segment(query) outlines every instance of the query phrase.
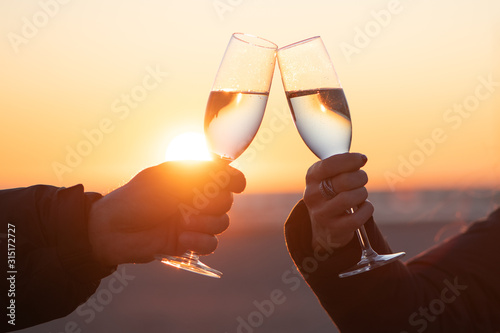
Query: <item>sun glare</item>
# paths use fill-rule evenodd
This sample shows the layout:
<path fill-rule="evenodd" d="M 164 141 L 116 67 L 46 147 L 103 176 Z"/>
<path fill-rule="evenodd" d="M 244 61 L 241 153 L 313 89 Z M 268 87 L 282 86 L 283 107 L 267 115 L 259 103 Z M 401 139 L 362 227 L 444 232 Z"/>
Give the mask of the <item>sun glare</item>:
<path fill-rule="evenodd" d="M 198 132 L 185 132 L 175 137 L 168 145 L 165 157 L 166 161 L 183 160 L 211 160 L 211 156 L 209 151 L 207 145 L 205 138 L 203 134 Z"/>

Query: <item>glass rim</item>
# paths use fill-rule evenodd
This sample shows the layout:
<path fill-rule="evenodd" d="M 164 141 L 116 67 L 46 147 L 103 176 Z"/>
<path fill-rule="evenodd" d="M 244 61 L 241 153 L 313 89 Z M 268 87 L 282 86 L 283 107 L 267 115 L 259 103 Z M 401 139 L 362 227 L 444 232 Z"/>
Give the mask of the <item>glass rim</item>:
<path fill-rule="evenodd" d="M 296 42 L 293 43 L 282 47 L 277 50 L 279 51 L 284 50 L 290 48 L 313 41 L 314 40 L 320 39 L 321 41 L 321 36 L 314 36 L 303 40 Z"/>
<path fill-rule="evenodd" d="M 240 41 L 258 47 L 260 47 L 268 49 L 274 49 L 274 50 L 278 49 L 278 45 L 268 40 L 261 37 L 250 34 L 237 32 L 238 33 L 233 33 L 232 36 Z M 262 42 L 261 44 L 258 44 L 249 40 L 242 38 L 242 36 L 249 37 L 253 39 L 258 40 Z"/>

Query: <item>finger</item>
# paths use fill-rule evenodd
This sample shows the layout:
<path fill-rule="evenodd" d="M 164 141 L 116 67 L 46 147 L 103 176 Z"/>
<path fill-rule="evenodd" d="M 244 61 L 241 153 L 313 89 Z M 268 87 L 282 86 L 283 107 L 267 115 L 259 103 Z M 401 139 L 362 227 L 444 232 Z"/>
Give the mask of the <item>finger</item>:
<path fill-rule="evenodd" d="M 350 172 L 355 171 L 359 169 L 365 165 L 367 161 L 367 157 L 365 155 L 358 153 L 345 153 L 343 154 L 334 155 L 326 159 L 321 161 L 318 172 L 322 177 L 321 179 L 334 177 L 342 173 Z"/>
<path fill-rule="evenodd" d="M 344 173 L 329 179 L 333 190 L 338 196 L 341 192 L 350 191 L 359 188 L 364 187 L 368 181 L 368 177 L 365 171 L 361 170 L 358 170 L 354 172 Z M 332 199 L 330 198 L 326 198 L 322 195 L 320 190 L 319 183 L 314 182 L 307 184 L 304 195 L 304 199 L 308 205 L 312 203 L 318 203 L 323 204 L 323 202 Z"/>
<path fill-rule="evenodd" d="M 336 193 L 347 191 L 362 187 L 366 185 L 368 181 L 368 177 L 365 171 L 361 170 L 358 170 L 353 172 L 343 173 L 331 179 L 331 183 L 333 188 Z"/>
<path fill-rule="evenodd" d="M 227 171 L 226 171 L 230 176 L 230 181 L 227 188 L 230 191 L 236 193 L 242 193 L 246 186 L 246 179 L 243 173 L 240 171 L 230 166 L 227 166 Z"/>
<path fill-rule="evenodd" d="M 351 209 L 360 205 L 368 198 L 368 193 L 366 187 L 358 188 L 353 190 L 341 192 L 336 196 L 328 203 L 335 206 L 339 209 L 343 211 L 350 211 Z"/>
<path fill-rule="evenodd" d="M 184 222 L 184 229 L 187 231 L 192 231 L 202 233 L 215 235 L 224 232 L 228 228 L 229 224 L 229 216 L 226 214 L 214 216 L 215 215 L 203 215 L 201 214 L 199 215 L 190 216 L 188 220 Z"/>
<path fill-rule="evenodd" d="M 196 195 L 196 192 L 214 192 L 227 190 L 232 192 L 239 193 L 243 191 L 246 185 L 246 180 L 244 175 L 238 170 L 228 165 L 227 162 L 215 161 L 171 161 L 149 169 L 157 169 L 164 172 L 167 176 L 163 177 L 168 184 L 163 184 L 166 188 L 170 188 L 180 199 L 188 199 Z"/>
<path fill-rule="evenodd" d="M 334 177 L 342 173 L 356 171 L 366 164 L 367 159 L 365 155 L 357 153 L 345 153 L 331 156 L 312 165 L 309 169 L 306 176 L 306 182 L 312 182 Z"/>
<path fill-rule="evenodd" d="M 346 229 L 350 231 L 354 231 L 359 228 L 370 219 L 374 212 L 374 207 L 370 201 L 366 200 L 362 204 L 358 205 L 357 210 L 353 213 L 346 214 L 339 219 L 339 225 L 343 225 Z"/>
<path fill-rule="evenodd" d="M 210 178 L 205 186 L 218 187 L 219 189 L 226 190 L 236 193 L 241 193 L 245 189 L 246 185 L 246 180 L 244 174 L 240 171 L 226 164 L 217 163 L 213 165 L 214 169 L 209 172 Z"/>
<path fill-rule="evenodd" d="M 353 232 L 367 222 L 373 214 L 374 208 L 370 201 L 367 200 L 362 203 L 358 205 L 357 210 L 353 213 L 347 213 L 334 219 L 329 219 L 325 222 L 321 223 L 326 227 L 329 228 L 334 232 L 338 234 L 349 233 Z"/>
<path fill-rule="evenodd" d="M 233 201 L 233 193 L 226 190 L 224 190 L 213 195 L 203 194 L 198 195 L 200 196 L 195 196 L 193 202 L 195 207 L 199 213 L 207 215 L 221 215 L 227 213 L 230 209 L 232 205 Z"/>
<path fill-rule="evenodd" d="M 305 189 L 303 198 L 306 205 L 310 210 L 317 205 L 323 205 L 326 200 L 321 194 L 320 192 L 319 185 L 318 183 L 308 183 L 310 184 L 306 184 L 306 188 Z"/>
<path fill-rule="evenodd" d="M 346 211 L 350 211 L 350 209 L 362 204 L 368 197 L 368 193 L 365 187 L 354 189 L 354 190 L 342 192 L 338 194 L 333 198 L 325 201 L 317 207 L 317 213 L 319 217 L 327 217 L 344 215 Z"/>
<path fill-rule="evenodd" d="M 203 233 L 194 232 L 190 231 L 186 231 L 179 234 L 178 243 L 179 251 L 185 252 L 187 250 L 193 251 L 199 254 L 205 255 L 214 252 L 218 245 L 218 240 L 216 236 Z"/>
<path fill-rule="evenodd" d="M 134 179 L 135 182 L 139 182 L 151 189 L 162 192 L 167 192 L 175 195 L 180 198 L 185 198 L 192 197 L 195 189 L 203 193 L 205 185 L 216 186 L 222 188 L 226 187 L 229 182 L 221 186 L 213 177 L 219 171 L 228 166 L 219 161 L 170 161 L 142 170 Z"/>

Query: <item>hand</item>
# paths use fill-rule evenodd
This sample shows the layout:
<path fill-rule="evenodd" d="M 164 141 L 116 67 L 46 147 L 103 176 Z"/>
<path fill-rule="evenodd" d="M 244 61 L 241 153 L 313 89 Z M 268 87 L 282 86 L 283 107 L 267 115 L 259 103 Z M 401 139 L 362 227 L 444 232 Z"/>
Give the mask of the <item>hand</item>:
<path fill-rule="evenodd" d="M 229 226 L 229 218 L 226 213 L 232 205 L 232 192 L 239 193 L 244 190 L 246 183 L 242 173 L 222 162 L 204 161 L 173 161 L 143 170 L 125 185 L 108 194 L 93 204 L 89 216 L 89 238 L 96 258 L 105 265 L 113 265 L 132 262 L 147 262 L 153 260 L 155 254 L 180 255 L 189 249 L 202 254 L 209 254 L 215 250 L 218 242 L 215 235 L 224 231 Z"/>
<path fill-rule="evenodd" d="M 355 230 L 365 223 L 373 215 L 374 207 L 367 199 L 368 193 L 365 187 L 368 180 L 367 174 L 361 169 L 367 161 L 366 156 L 356 153 L 346 153 L 329 157 L 312 165 L 309 169 L 306 176 L 306 187 L 304 195 L 304 200 L 309 212 L 312 229 L 312 247 L 316 248 L 322 244 L 329 244 L 336 249 L 346 245 L 354 236 Z M 321 180 L 331 178 L 331 183 L 336 194 L 333 198 L 327 199 L 321 193 L 319 187 Z M 356 208 L 353 214 L 347 213 L 352 208 Z"/>

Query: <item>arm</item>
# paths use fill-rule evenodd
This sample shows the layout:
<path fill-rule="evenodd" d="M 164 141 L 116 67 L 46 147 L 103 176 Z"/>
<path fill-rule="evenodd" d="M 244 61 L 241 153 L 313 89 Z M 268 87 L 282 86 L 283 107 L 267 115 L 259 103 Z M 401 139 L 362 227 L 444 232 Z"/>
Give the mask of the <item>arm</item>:
<path fill-rule="evenodd" d="M 356 276 L 340 279 L 338 273 L 350 267 L 359 260 L 361 250 L 357 241 L 350 233 L 364 222 L 373 248 L 380 253 L 391 253 L 390 249 L 371 217 L 349 216 L 351 229 L 341 223 L 345 217 L 332 213 L 336 209 L 331 207 L 325 211 L 330 213 L 330 217 L 322 220 L 320 215 L 313 215 L 320 209 L 316 205 L 325 206 L 325 202 L 317 203 L 322 199 L 312 200 L 317 183 L 313 176 L 319 176 L 317 169 L 313 169 L 313 175 L 309 175 L 304 200 L 298 203 L 288 218 L 285 229 L 288 248 L 295 263 L 327 312 L 342 332 L 470 332 L 475 331 L 494 332 L 499 329 L 498 315 L 500 311 L 500 287 L 497 282 L 500 274 L 497 261 L 492 260 L 492 253 L 498 253 L 500 246 L 497 240 L 500 233 L 500 211 L 493 213 L 487 221 L 474 224 L 467 232 L 417 257 L 405 264 L 399 261 Z M 330 175 L 337 193 L 348 192 L 360 187 L 362 182 L 339 182 L 338 175 Z M 342 206 L 342 202 L 330 200 L 327 205 Z M 350 200 L 353 206 L 360 204 L 359 198 Z M 338 240 L 344 238 L 349 240 L 340 245 Z M 356 198 L 351 191 L 346 197 Z M 350 189 L 348 183 L 354 184 Z M 344 171 L 349 174 L 355 171 Z"/>
<path fill-rule="evenodd" d="M 5 235 L 9 226 L 14 224 L 16 237 L 15 272 L 15 326 L 2 319 L 2 326 L 6 331 L 30 326 L 67 315 L 94 293 L 101 279 L 111 273 L 118 264 L 150 262 L 156 254 L 179 255 L 189 249 L 204 254 L 212 253 L 217 247 L 216 234 L 223 232 L 228 226 L 229 219 L 226 213 L 232 204 L 232 193 L 244 191 L 245 183 L 244 175 L 223 163 L 211 162 L 168 162 L 142 171 L 125 185 L 104 196 L 93 193 L 84 193 L 81 185 L 66 189 L 49 186 L 38 186 L 0 191 L 0 221 Z M 2 258 L 3 271 L 8 271 L 6 254 Z M 7 242 L 2 241 L 2 253 L 7 254 Z M 4 291 L 9 289 L 9 280 L 3 279 Z"/>
<path fill-rule="evenodd" d="M 0 191 L 0 218 L 3 234 L 7 234 L 8 228 L 12 229 L 9 233 L 15 236 L 15 243 L 8 242 L 15 246 L 15 259 L 14 270 L 6 267 L 8 246 L 6 238 L 2 239 L 2 266 L 5 272 L 14 271 L 18 273 L 7 274 L 7 277 L 15 276 L 15 288 L 11 288 L 10 281 L 3 279 L 3 293 L 11 289 L 14 293 L 8 299 L 4 293 L 3 298 L 10 303 L 12 298 L 15 302 L 15 326 L 7 323 L 8 317 L 2 318 L 2 326 L 7 330 L 19 329 L 67 315 L 94 293 L 101 279 L 111 273 L 114 268 L 101 265 L 94 256 L 87 236 L 87 217 L 92 203 L 100 198 L 100 194 L 84 193 L 82 185 L 69 188 L 61 188 L 39 185 L 26 188 L 11 189 Z"/>

